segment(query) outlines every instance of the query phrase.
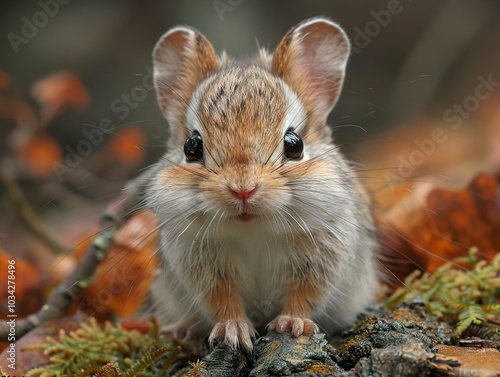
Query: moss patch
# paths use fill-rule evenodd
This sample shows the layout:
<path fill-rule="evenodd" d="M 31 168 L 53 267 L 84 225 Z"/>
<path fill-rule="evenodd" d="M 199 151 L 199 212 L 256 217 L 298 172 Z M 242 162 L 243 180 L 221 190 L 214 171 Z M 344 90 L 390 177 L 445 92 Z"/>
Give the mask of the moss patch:
<path fill-rule="evenodd" d="M 387 308 L 392 309 L 404 301 L 411 301 L 421 296 L 429 314 L 445 321 L 455 326 L 455 336 L 460 337 L 464 331 L 475 325 L 483 326 L 492 331 L 499 329 L 500 307 L 500 254 L 496 255 L 490 263 L 477 259 L 477 249 L 473 248 L 466 257 L 449 262 L 437 269 L 432 275 L 418 270 L 409 275 L 401 288 L 397 289 L 386 302 Z M 471 268 L 460 267 L 464 264 Z"/>

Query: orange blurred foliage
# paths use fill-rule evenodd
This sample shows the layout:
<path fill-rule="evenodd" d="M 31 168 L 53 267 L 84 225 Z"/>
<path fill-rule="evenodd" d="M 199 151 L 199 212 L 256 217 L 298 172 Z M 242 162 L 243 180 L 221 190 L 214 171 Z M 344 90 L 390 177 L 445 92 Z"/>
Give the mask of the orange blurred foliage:
<path fill-rule="evenodd" d="M 5 91 L 10 89 L 12 85 L 12 81 L 9 75 L 5 72 L 1 70 L 0 71 L 0 90 L 1 90 Z"/>
<path fill-rule="evenodd" d="M 4 319 L 7 314 L 17 314 L 18 317 L 23 317 L 37 310 L 41 304 L 42 296 L 40 293 L 42 287 L 40 283 L 40 275 L 35 267 L 28 262 L 17 257 L 15 257 L 0 249 L 0 280 L 3 284 L 0 284 L 0 301 L 2 304 L 0 307 L 0 314 Z M 15 313 L 9 313 L 8 308 L 9 285 L 6 281 L 13 281 L 15 286 L 14 297 L 15 295 Z M 14 279 L 12 280 L 8 279 L 9 273 L 9 261 L 15 260 L 13 273 Z"/>
<path fill-rule="evenodd" d="M 480 174 L 465 189 L 461 190 L 440 187 L 434 183 L 424 182 L 404 183 L 404 190 L 398 190 L 397 201 L 387 210 L 377 212 L 378 234 L 382 255 L 389 257 L 385 265 L 401 281 L 416 267 L 431 273 L 446 262 L 466 254 L 470 248 L 477 246 L 479 258 L 490 260 L 500 251 L 500 187 L 495 177 L 485 174 Z"/>
<path fill-rule="evenodd" d="M 460 362 L 460 365 L 455 367 L 453 371 L 453 376 L 498 376 L 500 368 L 500 350 L 490 347 L 475 346 L 471 347 L 445 345 L 441 344 L 436 346 L 436 353 L 445 357 L 456 359 Z"/>
<path fill-rule="evenodd" d="M 114 243 L 97 269 L 97 273 L 89 286 L 85 288 L 80 298 L 73 307 L 101 320 L 109 319 L 112 313 L 121 316 L 129 316 L 138 310 L 149 289 L 155 275 L 157 263 L 157 258 L 155 254 L 158 244 L 158 234 L 157 229 L 158 221 L 152 212 L 144 210 L 139 212 L 126 222 L 118 233 Z M 94 238 L 94 232 L 80 244 L 75 251 L 78 257 L 82 255 Z"/>
<path fill-rule="evenodd" d="M 127 127 L 127 128 L 120 130 L 113 138 L 110 142 L 109 146 L 112 154 L 120 160 L 126 163 L 140 163 L 144 158 L 145 137 L 142 132 L 138 128 L 132 127 Z"/>
<path fill-rule="evenodd" d="M 32 108 L 25 103 L 19 100 L 5 97 L 0 97 L 0 116 L 11 120 L 20 126 L 26 128 L 30 130 L 34 130 L 38 125 L 38 118 Z M 18 147 L 15 144 L 14 147 Z"/>
<path fill-rule="evenodd" d="M 90 102 L 90 96 L 85 86 L 77 75 L 71 72 L 62 71 L 57 72 L 37 81 L 32 85 L 31 90 L 32 95 L 42 106 L 41 114 L 42 124 L 46 124 L 52 119 L 63 111 L 70 109 L 74 109 L 78 111 L 82 111 L 86 109 Z"/>
<path fill-rule="evenodd" d="M 60 145 L 52 138 L 48 136 L 40 136 L 27 140 L 18 150 L 18 155 L 24 166 L 33 174 L 37 176 L 45 176 L 53 172 L 53 163 L 61 160 L 63 155 Z"/>

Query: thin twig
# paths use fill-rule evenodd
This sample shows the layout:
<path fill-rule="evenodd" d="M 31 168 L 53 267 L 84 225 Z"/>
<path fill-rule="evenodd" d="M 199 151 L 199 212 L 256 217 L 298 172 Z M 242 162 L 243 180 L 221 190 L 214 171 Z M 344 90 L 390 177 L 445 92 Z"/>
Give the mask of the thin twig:
<path fill-rule="evenodd" d="M 68 252 L 71 248 L 63 243 L 54 233 L 41 222 L 33 211 L 20 188 L 15 179 L 8 169 L 4 167 L 0 167 L 0 181 L 2 181 L 9 195 L 15 209 L 21 219 L 30 230 L 39 238 L 43 241 L 53 250 L 61 253 Z"/>
<path fill-rule="evenodd" d="M 79 263 L 68 277 L 48 298 L 46 302 L 38 312 L 18 321 L 16 325 L 16 337 L 18 338 L 47 321 L 63 317 L 72 303 L 79 295 L 83 289 L 91 281 L 97 266 L 104 257 L 112 244 L 118 231 L 126 220 L 139 208 L 142 201 L 142 192 L 148 180 L 154 172 L 154 168 L 148 170 L 130 182 L 120 196 L 108 208 L 101 217 L 100 228 L 101 230 L 87 250 Z M 0 339 L 7 340 L 10 328 L 6 321 L 0 321 Z"/>

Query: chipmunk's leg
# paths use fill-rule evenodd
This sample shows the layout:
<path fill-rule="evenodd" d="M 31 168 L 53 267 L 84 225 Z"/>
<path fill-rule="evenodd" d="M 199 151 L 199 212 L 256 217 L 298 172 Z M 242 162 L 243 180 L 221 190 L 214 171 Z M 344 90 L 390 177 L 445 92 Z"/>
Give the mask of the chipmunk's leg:
<path fill-rule="evenodd" d="M 241 347 L 248 352 L 251 352 L 253 347 L 253 341 L 256 337 L 257 333 L 245 313 L 243 304 L 236 290 L 237 284 L 235 277 L 225 277 L 218 275 L 212 287 L 205 298 L 208 305 L 212 312 L 217 323 L 212 330 L 210 334 L 209 340 L 212 345 L 215 340 L 223 340 L 234 349 Z"/>
<path fill-rule="evenodd" d="M 283 310 L 281 314 L 267 325 L 268 330 L 273 330 L 279 333 L 290 331 L 296 337 L 303 335 L 312 335 L 318 331 L 318 327 L 310 318 L 313 311 L 322 297 L 321 291 L 316 280 L 310 276 L 302 279 L 292 279 L 295 281 L 289 285 L 289 289 Z"/>

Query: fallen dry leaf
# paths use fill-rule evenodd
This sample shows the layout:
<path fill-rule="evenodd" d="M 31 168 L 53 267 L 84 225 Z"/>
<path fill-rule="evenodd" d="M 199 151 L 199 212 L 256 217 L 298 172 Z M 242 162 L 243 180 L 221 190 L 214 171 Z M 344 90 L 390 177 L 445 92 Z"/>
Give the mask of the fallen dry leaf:
<path fill-rule="evenodd" d="M 368 180 L 372 178 L 370 186 L 375 185 L 380 186 L 380 182 L 392 184 L 397 184 L 407 181 L 420 181 L 422 176 L 446 176 L 448 180 L 453 181 L 467 180 L 480 171 L 484 171 L 484 163 L 486 158 L 485 144 L 490 135 L 483 128 L 473 124 L 465 124 L 457 129 L 452 129 L 450 125 L 439 122 L 429 120 L 406 126 L 402 126 L 385 134 L 378 136 L 374 141 L 360 143 L 356 155 L 361 162 L 366 162 L 367 166 L 361 172 Z M 380 199 L 383 195 L 377 195 Z"/>
<path fill-rule="evenodd" d="M 33 130 L 37 127 L 38 123 L 38 119 L 36 115 L 32 109 L 25 103 L 19 100 L 5 97 L 0 97 L 0 116 L 4 118 L 9 119 L 16 123 L 16 125 Z"/>
<path fill-rule="evenodd" d="M 39 136 L 35 138 L 30 139 L 21 146 L 18 150 L 18 155 L 22 163 L 28 171 L 37 176 L 45 176 L 53 173 L 54 169 L 53 164 L 61 160 L 63 155 L 60 145 L 52 138 L 48 136 Z"/>
<path fill-rule="evenodd" d="M 478 247 L 478 257 L 489 260 L 500 251 L 500 189 L 496 178 L 490 175 L 483 174 L 478 176 L 464 190 L 458 190 L 438 187 L 434 184 L 423 182 L 414 182 L 411 188 L 406 184 L 406 197 L 402 196 L 387 210 L 377 211 L 377 221 L 379 225 L 378 237 L 380 242 L 382 255 L 389 258 L 384 258 L 386 267 L 401 281 L 416 267 L 431 273 L 445 262 L 467 254 L 470 247 Z"/>
<path fill-rule="evenodd" d="M 126 163 L 139 163 L 144 159 L 145 138 L 141 130 L 134 127 L 128 127 L 116 133 L 111 141 L 109 145 L 111 153 L 120 160 Z"/>
<path fill-rule="evenodd" d="M 437 355 L 458 359 L 461 363 L 461 365 L 454 368 L 455 376 L 495 377 L 500 376 L 500 352 L 493 348 L 484 348 L 480 349 L 467 347 L 459 347 L 444 345 L 437 345 Z"/>
<path fill-rule="evenodd" d="M 30 263 L 19 258 L 15 257 L 0 249 L 0 277 L 2 284 L 0 284 L 0 301 L 2 304 L 0 307 L 0 316 L 5 319 L 7 314 L 15 314 L 19 317 L 26 316 L 39 308 L 42 298 L 40 292 L 42 288 L 40 282 L 40 276 L 36 268 L 31 265 Z M 10 312 L 8 304 L 9 288 L 7 281 L 11 281 L 15 284 L 9 286 L 14 289 L 15 302 L 14 312 Z M 9 270 L 9 265 L 15 266 Z M 15 278 L 9 278 L 9 275 L 11 275 Z M 13 273 L 9 274 L 9 271 Z"/>
<path fill-rule="evenodd" d="M 496 173 L 498 175 L 500 175 L 500 104 L 499 106 L 500 100 L 496 104 L 495 110 L 488 120 L 484 122 L 486 131 L 488 136 L 486 140 L 486 144 L 485 148 L 487 157 L 486 165 L 489 170 Z"/>
<path fill-rule="evenodd" d="M 10 77 L 5 71 L 1 70 L 0 71 L 0 90 L 5 91 L 10 89 L 12 85 L 12 81 Z"/>
<path fill-rule="evenodd" d="M 78 111 L 82 111 L 87 108 L 90 102 L 90 96 L 85 86 L 77 75 L 71 72 L 62 71 L 57 72 L 37 81 L 32 85 L 31 90 L 32 95 L 42 106 L 41 115 L 42 125 L 46 125 L 54 118 L 67 109 L 73 109 Z"/>
<path fill-rule="evenodd" d="M 134 215 L 121 229 L 118 233 L 115 242 L 97 269 L 96 277 L 82 293 L 80 298 L 73 308 L 82 311 L 88 315 L 93 316 L 101 320 L 109 318 L 111 312 L 121 316 L 127 316 L 137 311 L 146 295 L 155 275 L 157 263 L 155 254 L 158 243 L 158 235 L 156 230 L 158 222 L 155 215 L 149 211 L 143 210 Z M 76 255 L 82 255 L 94 237 L 88 237 L 76 250 Z"/>

